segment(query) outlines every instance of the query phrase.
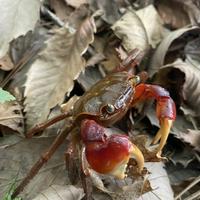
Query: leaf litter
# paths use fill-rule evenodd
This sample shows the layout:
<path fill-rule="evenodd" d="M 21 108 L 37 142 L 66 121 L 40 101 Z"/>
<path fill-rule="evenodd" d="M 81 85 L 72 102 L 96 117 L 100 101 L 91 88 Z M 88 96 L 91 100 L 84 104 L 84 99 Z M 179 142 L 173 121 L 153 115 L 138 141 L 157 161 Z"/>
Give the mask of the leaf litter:
<path fill-rule="evenodd" d="M 199 22 L 200 5 L 197 1 L 188 0 L 183 2 L 178 0 L 162 1 L 142 1 L 138 2 L 116 1 L 75 1 L 67 0 L 36 2 L 26 5 L 24 0 L 19 4 L 8 1 L 1 6 L 0 29 L 2 33 L 0 39 L 1 48 L 0 73 L 3 78 L 3 88 L 13 93 L 17 100 L 7 98 L 0 104 L 1 112 L 0 128 L 1 132 L 1 157 L 0 196 L 6 191 L 11 180 L 19 173 L 18 181 L 26 175 L 27 171 L 44 150 L 49 146 L 61 125 L 55 126 L 51 131 L 47 129 L 44 138 L 23 139 L 25 130 L 56 115 L 56 105 L 61 113 L 60 106 L 67 112 L 72 109 L 76 99 L 75 95 L 79 95 L 90 88 L 95 82 L 113 70 L 119 63 L 118 53 L 124 51 L 126 55 L 134 49 L 138 48 L 146 53 L 143 58 L 145 67 L 139 66 L 136 71 L 147 69 L 150 75 L 148 82 L 160 85 L 169 91 L 177 106 L 178 115 L 165 148 L 165 154 L 169 160 L 165 161 L 165 169 L 163 169 L 163 161 L 158 160 L 154 163 L 150 163 L 152 156 L 148 148 L 149 142 L 145 143 L 146 138 L 151 138 L 160 125 L 155 117 L 155 111 L 149 106 L 145 106 L 143 110 L 133 111 L 132 119 L 128 118 L 122 119 L 122 123 L 135 127 L 133 134 L 146 132 L 146 136 L 134 136 L 134 140 L 143 152 L 147 161 L 146 166 L 149 172 L 142 179 L 134 180 L 132 184 L 121 185 L 120 180 L 117 184 L 110 179 L 106 180 L 100 176 L 93 176 L 93 185 L 101 190 L 93 189 L 93 199 L 122 199 L 126 200 L 139 199 L 173 199 L 173 196 L 198 196 L 195 184 L 194 191 L 184 190 L 186 184 L 191 182 L 200 174 L 199 163 L 199 130 L 200 126 L 199 111 L 199 68 L 200 64 L 199 55 L 199 39 L 200 35 Z M 67 145 L 63 145 L 56 154 L 33 180 L 23 193 L 23 199 L 62 199 L 69 195 L 71 199 L 82 199 L 84 194 L 81 185 L 75 186 L 70 185 L 64 165 L 63 154 Z M 42 4 L 52 15 L 45 16 L 45 12 L 39 17 L 39 8 Z M 13 13 L 17 8 L 22 13 L 13 18 L 7 13 Z M 92 13 L 100 9 L 102 14 L 94 19 Z M 36 37 L 32 37 L 38 28 L 45 30 Z M 65 26 L 58 27 L 56 22 L 61 20 Z M 12 23 L 16 22 L 15 29 L 12 33 Z M 142 195 L 143 183 L 148 183 L 145 188 Z M 121 45 L 123 50 L 115 51 Z M 62 106 L 62 104 L 70 101 L 68 105 Z M 171 12 L 176 8 L 178 12 Z M 113 186 L 114 191 L 109 192 Z M 134 167 L 134 162 L 129 165 Z M 156 180 L 153 184 L 151 180 Z"/>

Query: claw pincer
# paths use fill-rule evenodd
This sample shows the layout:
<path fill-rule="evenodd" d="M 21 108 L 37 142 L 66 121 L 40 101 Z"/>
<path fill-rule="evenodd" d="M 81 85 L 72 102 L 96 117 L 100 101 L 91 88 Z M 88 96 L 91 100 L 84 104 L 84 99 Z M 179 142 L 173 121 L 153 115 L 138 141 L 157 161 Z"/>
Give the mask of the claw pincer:
<path fill-rule="evenodd" d="M 152 143 L 152 144 L 156 144 L 160 141 L 159 145 L 157 149 L 157 157 L 160 157 L 162 152 L 163 147 L 164 147 L 168 137 L 172 124 L 176 117 L 176 109 L 174 101 L 171 98 L 168 92 L 163 88 L 157 85 L 142 84 L 142 83 L 135 87 L 135 92 L 134 97 L 132 103 L 133 106 L 137 103 L 151 99 L 155 99 L 156 101 L 156 113 L 157 117 L 159 120 L 160 124 L 160 128 L 155 137 Z"/>
<path fill-rule="evenodd" d="M 144 164 L 144 159 L 142 154 L 140 150 L 129 140 L 128 136 L 121 134 L 114 134 L 110 135 L 106 132 L 106 128 L 98 124 L 93 120 L 84 120 L 81 124 L 81 135 L 83 142 L 85 145 L 85 152 L 87 161 L 93 170 L 100 173 L 114 176 L 117 178 L 121 179 L 125 178 L 125 173 L 128 162 L 131 157 L 135 158 L 137 162 L 138 166 L 138 171 L 141 172 L 143 168 Z"/>

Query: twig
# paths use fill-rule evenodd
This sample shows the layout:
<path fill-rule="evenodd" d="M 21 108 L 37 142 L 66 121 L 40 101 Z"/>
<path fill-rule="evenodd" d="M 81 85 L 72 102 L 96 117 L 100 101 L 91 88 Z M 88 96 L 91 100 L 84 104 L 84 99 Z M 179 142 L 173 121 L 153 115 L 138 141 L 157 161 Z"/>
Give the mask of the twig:
<path fill-rule="evenodd" d="M 191 195 L 184 200 L 191 200 L 198 199 L 199 196 L 200 198 L 200 190 L 196 192 Z"/>
<path fill-rule="evenodd" d="M 47 8 L 45 6 L 41 6 L 41 12 L 48 17 L 57 25 L 61 27 L 63 27 L 65 23 L 58 17 L 52 12 Z"/>
<path fill-rule="evenodd" d="M 181 196 L 189 190 L 195 185 L 200 182 L 200 176 L 198 177 L 191 183 L 181 192 L 175 197 L 175 200 L 179 199 Z"/>

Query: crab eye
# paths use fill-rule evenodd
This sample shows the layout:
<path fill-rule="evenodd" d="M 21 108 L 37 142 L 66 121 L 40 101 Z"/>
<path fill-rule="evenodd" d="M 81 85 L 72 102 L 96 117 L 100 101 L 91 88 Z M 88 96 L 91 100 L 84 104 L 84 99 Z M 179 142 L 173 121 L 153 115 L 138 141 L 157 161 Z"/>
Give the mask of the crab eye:
<path fill-rule="evenodd" d="M 105 108 L 107 113 L 111 114 L 112 113 L 115 111 L 115 107 L 111 104 L 107 104 Z"/>
<path fill-rule="evenodd" d="M 140 76 L 136 76 L 132 77 L 129 81 L 132 83 L 130 84 L 136 85 L 141 82 L 141 80 Z"/>

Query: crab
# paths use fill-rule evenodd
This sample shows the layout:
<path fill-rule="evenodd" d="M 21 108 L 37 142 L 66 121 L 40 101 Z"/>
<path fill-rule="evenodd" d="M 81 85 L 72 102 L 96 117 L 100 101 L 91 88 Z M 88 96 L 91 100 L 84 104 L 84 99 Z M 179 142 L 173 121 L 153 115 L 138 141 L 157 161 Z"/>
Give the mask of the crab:
<path fill-rule="evenodd" d="M 146 73 L 141 73 L 138 75 L 133 75 L 128 69 L 138 64 L 141 56 L 136 50 L 123 61 L 119 71 L 113 73 L 105 77 L 90 88 L 75 104 L 72 112 L 64 113 L 59 116 L 37 126 L 30 131 L 27 135 L 27 137 L 32 137 L 35 133 L 44 129 L 48 126 L 58 121 L 66 118 L 70 116 L 72 117 L 72 121 L 71 125 L 66 125 L 61 131 L 47 151 L 42 154 L 40 158 L 31 169 L 24 179 L 16 189 L 13 195 L 13 197 L 17 196 L 37 173 L 40 169 L 51 157 L 60 145 L 71 132 L 71 146 L 75 147 L 78 142 L 82 144 L 85 148 L 84 155 L 90 167 L 95 171 L 101 174 L 113 176 L 119 179 L 124 179 L 127 164 L 130 158 L 136 158 L 138 174 L 139 172 L 140 174 L 144 166 L 144 158 L 142 153 L 138 147 L 132 143 L 128 136 L 121 134 L 114 134 L 110 135 L 105 131 L 105 127 L 109 127 L 121 119 L 127 112 L 131 108 L 137 104 L 147 100 L 156 99 L 156 113 L 160 123 L 160 128 L 152 143 L 155 144 L 159 142 L 159 144 L 156 150 L 156 156 L 161 157 L 163 147 L 164 147 L 170 131 L 172 124 L 176 117 L 176 111 L 175 104 L 167 91 L 163 88 L 157 85 L 145 84 L 143 81 Z M 79 130 L 78 132 L 73 130 Z"/>

